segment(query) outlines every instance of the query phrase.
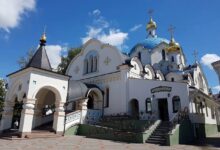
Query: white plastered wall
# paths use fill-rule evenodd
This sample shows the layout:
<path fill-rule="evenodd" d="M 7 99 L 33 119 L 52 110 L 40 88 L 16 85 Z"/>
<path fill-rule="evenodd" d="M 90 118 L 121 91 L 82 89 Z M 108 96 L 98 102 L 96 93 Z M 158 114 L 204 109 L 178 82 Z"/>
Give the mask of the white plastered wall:
<path fill-rule="evenodd" d="M 158 119 L 158 109 L 157 102 L 158 104 L 158 99 L 165 98 L 167 98 L 169 114 L 169 118 L 171 119 L 172 118 L 174 114 L 173 111 L 172 100 L 173 96 L 180 96 L 181 106 L 182 111 L 186 106 L 189 110 L 189 95 L 188 88 L 187 84 L 183 83 L 170 82 L 164 81 L 151 80 L 135 79 L 129 79 L 129 96 L 127 100 L 128 105 L 131 99 L 137 99 L 139 102 L 139 111 L 147 112 L 146 111 L 145 102 L 147 98 L 151 98 L 152 100 L 152 109 L 155 114 L 154 114 Z M 172 91 L 170 92 L 165 92 L 151 93 L 151 89 L 160 86 L 165 86 L 172 87 Z M 169 97 L 168 95 L 169 93 Z"/>
<path fill-rule="evenodd" d="M 199 65 L 198 64 L 197 68 L 194 69 L 194 74 L 193 72 L 195 87 L 198 89 L 200 89 L 199 84 L 200 84 L 198 78 L 199 80 L 199 75 L 200 73 L 202 77 L 203 87 L 205 88 L 202 89 L 205 94 L 208 94 L 209 93 L 208 86 L 207 81 L 206 83 L 205 77 Z"/>
<path fill-rule="evenodd" d="M 83 79 L 101 75 L 114 72 L 117 71 L 117 66 L 121 65 L 124 61 L 122 56 L 118 49 L 108 44 L 104 44 L 95 39 L 91 39 L 83 46 L 82 50 L 79 55 L 78 55 L 73 59 L 68 67 L 66 74 L 72 76 L 71 80 L 81 80 Z M 97 71 L 92 73 L 84 74 L 84 59 L 87 53 L 91 52 L 89 51 L 96 51 L 98 55 L 98 64 Z"/>
<path fill-rule="evenodd" d="M 9 89 L 7 95 L 5 104 L 9 102 L 7 101 L 12 101 L 14 104 L 14 98 L 17 96 L 20 101 L 24 100 L 24 102 L 22 114 L 21 118 L 19 131 L 23 133 L 24 132 L 26 133 L 31 132 L 32 128 L 33 115 L 32 113 L 34 109 L 36 101 L 36 95 L 42 88 L 46 88 L 54 92 L 58 105 L 63 104 L 66 102 L 67 93 L 68 87 L 68 81 L 69 77 L 60 75 L 47 71 L 42 70 L 40 69 L 32 68 L 28 68 L 16 73 L 9 76 Z M 10 127 L 12 117 L 5 118 L 3 117 L 1 125 L 1 131 Z M 57 125 L 56 130 L 59 131 L 63 131 L 63 122 L 61 126 Z M 11 111 L 13 112 L 13 106 L 10 106 Z M 58 109 L 64 109 L 62 108 L 58 108 L 61 107 L 57 105 Z M 24 99 L 24 95 L 25 93 L 26 97 Z M 57 122 L 58 125 L 61 122 Z M 33 127 L 35 126 L 34 124 Z"/>
<path fill-rule="evenodd" d="M 104 44 L 97 40 L 93 39 L 92 39 L 85 43 L 80 54 L 73 59 L 70 64 L 67 70 L 66 74 L 72 76 L 71 80 L 78 80 L 83 82 L 97 85 L 104 93 L 107 87 L 108 89 L 109 87 L 109 107 L 104 108 L 104 114 L 107 115 L 115 113 L 126 112 L 126 108 L 122 106 L 125 105 L 126 95 L 125 91 L 126 87 L 126 83 L 127 71 L 120 71 L 117 67 L 124 63 L 124 59 L 120 51 L 114 47 L 109 45 L 110 44 Z M 89 51 L 96 51 L 98 55 L 98 64 L 97 71 L 92 73 L 84 74 L 84 59 L 87 53 L 91 52 Z M 106 97 L 104 94 L 104 103 L 106 103 Z M 76 71 L 76 68 L 79 68 L 78 71 Z M 108 63 L 106 63 L 107 58 L 108 59 Z"/>

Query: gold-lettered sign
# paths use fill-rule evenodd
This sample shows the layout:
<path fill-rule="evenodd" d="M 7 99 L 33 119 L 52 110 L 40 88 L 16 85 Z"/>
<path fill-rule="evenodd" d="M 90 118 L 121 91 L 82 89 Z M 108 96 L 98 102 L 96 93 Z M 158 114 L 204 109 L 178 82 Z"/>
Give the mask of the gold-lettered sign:
<path fill-rule="evenodd" d="M 173 87 L 163 86 L 158 86 L 160 87 L 156 87 L 152 89 L 151 88 L 151 93 L 164 92 L 171 92 L 172 88 Z"/>

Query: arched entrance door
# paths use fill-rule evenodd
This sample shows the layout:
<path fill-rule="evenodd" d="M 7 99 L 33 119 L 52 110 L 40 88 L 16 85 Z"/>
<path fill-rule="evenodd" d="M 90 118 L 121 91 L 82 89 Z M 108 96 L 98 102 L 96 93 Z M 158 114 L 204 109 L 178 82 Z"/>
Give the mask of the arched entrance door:
<path fill-rule="evenodd" d="M 88 92 L 88 96 L 87 109 L 97 109 L 101 110 L 103 108 L 102 104 L 103 106 L 103 96 L 100 90 L 96 89 L 93 89 Z"/>
<path fill-rule="evenodd" d="M 17 97 L 16 97 L 14 102 L 15 102 L 13 109 L 12 123 L 11 126 L 12 129 L 19 129 L 20 123 L 21 114 L 22 110 L 23 102 L 21 102 L 23 101 L 19 102 Z"/>
<path fill-rule="evenodd" d="M 32 128 L 34 129 L 43 130 L 48 130 L 53 131 L 53 123 L 55 107 L 56 98 L 56 94 L 51 90 L 46 88 L 41 88 L 36 95 L 36 100 L 34 113 L 33 120 Z"/>
<path fill-rule="evenodd" d="M 86 123 L 91 124 L 95 124 L 98 120 L 99 122 L 99 120 L 103 113 L 103 96 L 101 91 L 97 88 L 91 88 L 88 93 L 87 98 L 88 98 L 87 105 L 87 110 L 85 118 Z"/>
<path fill-rule="evenodd" d="M 94 109 L 94 97 L 91 95 L 88 96 L 87 108 L 90 109 Z"/>
<path fill-rule="evenodd" d="M 139 104 L 137 99 L 132 99 L 130 102 L 131 116 L 138 119 L 139 117 Z"/>

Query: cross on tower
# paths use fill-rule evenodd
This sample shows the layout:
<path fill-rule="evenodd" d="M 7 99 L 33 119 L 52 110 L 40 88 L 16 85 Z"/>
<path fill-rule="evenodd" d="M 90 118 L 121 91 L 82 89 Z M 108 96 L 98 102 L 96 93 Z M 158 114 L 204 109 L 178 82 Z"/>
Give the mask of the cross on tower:
<path fill-rule="evenodd" d="M 47 26 L 45 24 L 43 33 L 44 33 L 45 35 L 46 31 Z"/>
<path fill-rule="evenodd" d="M 105 65 L 108 65 L 111 61 L 112 60 L 108 57 L 106 57 L 104 61 Z"/>
<path fill-rule="evenodd" d="M 148 13 L 151 18 L 154 11 L 153 9 L 150 9 L 149 8 Z"/>
<path fill-rule="evenodd" d="M 172 39 L 174 33 L 175 27 L 171 25 L 170 26 L 168 29 L 168 33 L 169 31 Z"/>
<path fill-rule="evenodd" d="M 196 63 L 198 55 L 198 51 L 196 50 L 194 50 L 193 55 Z"/>

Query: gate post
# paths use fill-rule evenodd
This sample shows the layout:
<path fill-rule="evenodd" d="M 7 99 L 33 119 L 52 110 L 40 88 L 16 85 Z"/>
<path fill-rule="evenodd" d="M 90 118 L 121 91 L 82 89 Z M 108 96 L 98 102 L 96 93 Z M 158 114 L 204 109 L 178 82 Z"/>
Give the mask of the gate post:
<path fill-rule="evenodd" d="M 33 120 L 34 111 L 36 99 L 24 99 L 23 109 L 21 115 L 19 130 L 20 133 L 21 131 L 21 137 L 25 137 L 27 135 L 31 133 Z"/>

